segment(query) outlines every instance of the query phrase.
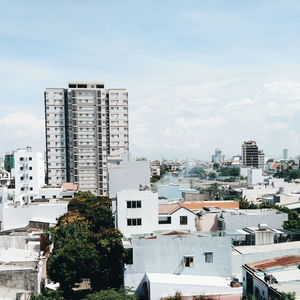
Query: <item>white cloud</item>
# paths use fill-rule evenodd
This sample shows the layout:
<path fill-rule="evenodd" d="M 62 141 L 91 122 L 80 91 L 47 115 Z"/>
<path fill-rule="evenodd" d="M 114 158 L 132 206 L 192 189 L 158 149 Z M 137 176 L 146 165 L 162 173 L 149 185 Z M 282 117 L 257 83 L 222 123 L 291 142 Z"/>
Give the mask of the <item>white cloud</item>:
<path fill-rule="evenodd" d="M 0 149 L 2 153 L 11 150 L 29 145 L 33 147 L 37 151 L 45 151 L 44 146 L 45 141 L 44 132 L 44 120 L 35 115 L 27 113 L 19 112 L 10 113 L 0 118 L 0 135 L 2 140 L 1 144 Z"/>

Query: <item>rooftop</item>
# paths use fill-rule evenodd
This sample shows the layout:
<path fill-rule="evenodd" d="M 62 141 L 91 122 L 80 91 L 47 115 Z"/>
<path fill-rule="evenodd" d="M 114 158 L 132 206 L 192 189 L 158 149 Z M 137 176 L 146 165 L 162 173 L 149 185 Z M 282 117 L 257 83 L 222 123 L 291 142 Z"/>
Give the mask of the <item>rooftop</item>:
<path fill-rule="evenodd" d="M 205 207 L 215 207 L 223 209 L 228 209 L 239 208 L 239 202 L 235 201 L 203 201 L 199 202 L 181 202 L 180 205 L 188 209 L 193 210 L 200 210 L 204 208 Z"/>
<path fill-rule="evenodd" d="M 285 255 L 287 256 L 276 257 L 271 259 L 263 260 L 251 263 L 246 264 L 246 267 L 247 266 L 253 270 L 258 271 L 266 271 L 268 270 L 282 268 L 290 266 L 299 265 L 300 263 L 300 256 L 298 255 Z M 300 272 L 298 268 L 297 270 L 299 279 L 300 279 Z M 283 272 L 278 272 L 281 273 Z"/>
<path fill-rule="evenodd" d="M 228 279 L 221 277 L 213 276 L 209 276 L 187 275 L 178 275 L 166 273 L 146 273 L 146 274 L 148 278 L 152 283 L 156 282 L 157 283 L 172 284 L 181 285 L 185 284 L 190 285 L 196 285 L 217 286 L 228 287 L 230 282 Z"/>
<path fill-rule="evenodd" d="M 291 249 L 299 249 L 300 247 L 300 241 L 295 241 L 297 242 L 291 242 L 272 244 L 265 245 L 251 246 L 237 246 L 233 249 L 237 252 L 234 254 L 243 254 L 241 255 L 259 253 L 268 252 L 279 251 Z"/>
<path fill-rule="evenodd" d="M 171 204 L 159 204 L 158 206 L 158 210 L 160 215 L 170 215 L 172 214 L 181 208 L 183 207 L 177 203 L 173 203 Z"/>

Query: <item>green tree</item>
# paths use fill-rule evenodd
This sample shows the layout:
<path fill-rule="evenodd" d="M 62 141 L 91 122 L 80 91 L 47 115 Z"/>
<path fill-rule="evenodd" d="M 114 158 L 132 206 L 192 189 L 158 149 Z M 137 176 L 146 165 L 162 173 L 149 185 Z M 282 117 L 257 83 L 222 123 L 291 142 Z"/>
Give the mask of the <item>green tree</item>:
<path fill-rule="evenodd" d="M 134 295 L 130 293 L 131 292 L 125 289 L 118 290 L 112 289 L 108 289 L 110 290 L 103 290 L 97 293 L 91 294 L 89 295 L 85 298 L 82 300 L 137 300 L 138 298 Z"/>
<path fill-rule="evenodd" d="M 61 292 L 57 291 L 49 290 L 50 289 L 45 289 L 41 294 L 37 295 L 35 294 L 30 296 L 30 300 L 64 300 L 64 297 L 63 297 Z"/>
<path fill-rule="evenodd" d="M 209 195 L 211 195 L 214 199 L 218 200 L 221 198 L 221 194 L 220 185 L 218 183 L 214 183 L 210 185 L 209 186 L 205 191 L 209 193 Z"/>
<path fill-rule="evenodd" d="M 53 250 L 48 261 L 48 275 L 52 281 L 60 283 L 60 289 L 63 293 L 63 296 L 67 299 L 72 299 L 73 294 L 73 289 L 77 284 L 81 282 L 83 278 L 88 278 L 91 270 L 94 266 L 94 262 L 97 258 L 97 251 L 95 246 L 90 242 L 91 234 L 88 222 L 76 212 L 69 212 L 62 218 L 60 218 L 58 225 L 50 230 L 50 236 L 54 246 Z"/>
<path fill-rule="evenodd" d="M 294 292 L 286 292 L 288 293 L 283 293 L 282 295 L 284 300 L 296 300 L 296 293 Z"/>
<path fill-rule="evenodd" d="M 92 242 L 95 246 L 97 251 L 97 258 L 94 262 L 94 266 L 91 270 L 91 274 L 90 276 L 92 288 L 96 291 L 112 288 L 118 289 L 122 286 L 123 280 L 123 267 L 124 263 L 125 253 L 122 242 L 122 234 L 116 229 L 107 229 L 99 234 L 95 234 L 92 238 Z"/>
<path fill-rule="evenodd" d="M 227 176 L 238 177 L 240 174 L 239 168 L 227 167 L 225 167 L 220 169 L 220 175 L 223 176 Z"/>
<path fill-rule="evenodd" d="M 112 215 L 111 208 L 111 200 L 107 197 L 98 197 L 93 194 L 89 192 L 79 192 L 70 202 L 68 208 L 69 211 L 76 211 L 83 217 L 90 222 L 91 230 L 94 232 L 100 232 L 104 229 L 110 228 L 114 228 L 114 219 Z"/>
<path fill-rule="evenodd" d="M 213 164 L 213 169 L 218 170 L 220 168 L 220 164 L 216 162 L 214 163 Z"/>
<path fill-rule="evenodd" d="M 94 292 L 104 289 L 114 288 L 118 289 L 122 286 L 123 280 L 124 251 L 122 241 L 122 235 L 118 230 L 114 228 L 110 202 L 107 197 L 97 197 L 90 193 L 80 193 L 69 203 L 69 212 L 60 218 L 57 225 L 49 231 L 50 242 L 53 242 L 54 248 L 48 260 L 48 274 L 51 280 L 60 283 L 60 289 L 66 299 L 74 299 L 74 295 L 73 288 L 77 286 L 83 279 L 89 279 Z"/>

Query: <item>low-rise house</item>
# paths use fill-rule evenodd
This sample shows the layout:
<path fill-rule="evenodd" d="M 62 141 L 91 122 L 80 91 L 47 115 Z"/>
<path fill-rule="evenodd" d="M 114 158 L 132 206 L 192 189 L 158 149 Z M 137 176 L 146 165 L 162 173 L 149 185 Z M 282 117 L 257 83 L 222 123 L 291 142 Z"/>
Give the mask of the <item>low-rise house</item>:
<path fill-rule="evenodd" d="M 151 234 L 156 231 L 177 230 L 185 230 L 196 231 L 196 225 L 195 221 L 196 215 L 190 210 L 182 206 L 178 203 L 159 204 L 158 194 L 147 190 L 146 191 L 132 190 L 125 190 L 117 193 L 117 198 L 116 227 L 122 232 L 125 237 L 130 237 L 131 235 L 146 234 Z"/>
<path fill-rule="evenodd" d="M 157 230 L 181 230 L 196 231 L 196 215 L 190 210 L 184 207 L 178 203 L 172 204 L 159 204 L 158 211 L 158 225 Z"/>
<path fill-rule="evenodd" d="M 38 293 L 41 291 L 41 287 L 46 281 L 46 266 L 47 256 L 42 255 L 40 244 L 40 237 L 43 232 L 35 229 L 19 229 L 15 231 L 0 231 L 0 238 L 0 299 L 12 300 L 19 299 L 29 299 L 30 293 Z"/>
<path fill-rule="evenodd" d="M 148 237 L 136 239 L 134 238 L 124 246 L 132 250 L 132 260 L 126 266 L 124 275 L 125 285 L 132 288 L 137 289 L 143 279 L 145 273 L 163 273 L 179 275 L 195 275 L 212 276 L 231 277 L 231 266 L 232 256 L 231 239 L 227 237 L 206 237 L 195 233 L 181 232 L 175 231 L 162 234 L 159 234 Z"/>
<path fill-rule="evenodd" d="M 138 289 L 137 294 L 143 296 L 148 296 L 148 300 L 163 300 L 178 293 L 182 295 L 183 299 L 193 299 L 198 296 L 204 296 L 208 298 L 222 300 L 240 300 L 242 296 L 242 287 L 238 284 L 234 284 L 231 279 L 222 277 L 212 276 L 182 275 L 153 273 L 146 273 Z"/>
<path fill-rule="evenodd" d="M 243 287 L 248 296 L 253 295 L 257 299 L 286 299 L 285 294 L 288 293 L 295 293 L 295 299 L 300 299 L 300 286 L 299 282 L 300 278 L 300 271 L 299 267 L 300 263 L 300 255 L 287 255 L 265 260 L 261 260 L 243 265 Z"/>

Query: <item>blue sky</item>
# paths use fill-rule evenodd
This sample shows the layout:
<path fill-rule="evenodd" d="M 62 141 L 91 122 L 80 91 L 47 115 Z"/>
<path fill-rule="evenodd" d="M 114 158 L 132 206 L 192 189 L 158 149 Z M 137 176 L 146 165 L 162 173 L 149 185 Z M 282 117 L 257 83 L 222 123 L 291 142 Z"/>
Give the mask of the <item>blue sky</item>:
<path fill-rule="evenodd" d="M 66 87 L 68 80 L 103 80 L 107 87 L 127 87 L 130 97 L 130 148 L 133 156 L 207 159 L 217 146 L 228 156 L 240 153 L 241 143 L 246 139 L 254 139 L 269 155 L 279 156 L 283 148 L 289 148 L 291 155 L 300 154 L 300 128 L 298 118 L 300 111 L 300 38 L 300 1 L 237 1 L 201 1 L 154 0 L 120 1 L 31 1 L 0 1 L 0 75 L 1 87 L 0 134 L 1 138 L 0 153 L 30 144 L 38 151 L 44 151 L 43 90 L 47 87 Z"/>

